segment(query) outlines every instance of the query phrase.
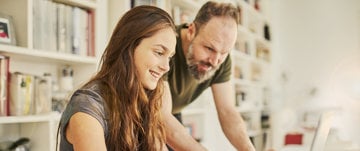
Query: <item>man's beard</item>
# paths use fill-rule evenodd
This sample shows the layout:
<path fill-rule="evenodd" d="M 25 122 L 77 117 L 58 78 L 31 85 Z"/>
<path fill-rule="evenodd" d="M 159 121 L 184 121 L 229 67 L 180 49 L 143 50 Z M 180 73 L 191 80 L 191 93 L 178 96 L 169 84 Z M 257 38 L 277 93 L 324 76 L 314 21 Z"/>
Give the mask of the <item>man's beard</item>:
<path fill-rule="evenodd" d="M 220 66 L 215 67 L 211 65 L 211 64 L 207 62 L 199 61 L 198 62 L 194 60 L 194 52 L 192 42 L 189 47 L 188 52 L 186 56 L 187 66 L 188 64 L 188 69 L 190 73 L 191 74 L 192 74 L 199 84 L 210 78 L 214 75 L 216 71 L 219 67 Z M 210 66 L 210 70 L 206 71 L 199 71 L 198 69 L 198 65 L 200 64 Z"/>

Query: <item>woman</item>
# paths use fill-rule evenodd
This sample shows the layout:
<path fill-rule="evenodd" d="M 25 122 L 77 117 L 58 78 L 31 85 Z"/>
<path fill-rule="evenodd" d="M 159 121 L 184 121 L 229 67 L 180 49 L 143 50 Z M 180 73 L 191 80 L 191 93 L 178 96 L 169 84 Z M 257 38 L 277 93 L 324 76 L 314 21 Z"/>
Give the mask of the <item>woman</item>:
<path fill-rule="evenodd" d="M 163 88 L 161 77 L 169 70 L 169 61 L 175 52 L 176 37 L 174 24 L 171 17 L 164 11 L 158 8 L 151 6 L 139 6 L 128 11 L 121 19 L 118 23 L 113 33 L 109 43 L 102 56 L 101 61 L 101 68 L 97 74 L 81 88 L 74 92 L 61 118 L 59 127 L 60 131 L 60 151 L 78 150 L 91 151 L 102 151 L 106 150 L 113 151 L 135 151 L 139 150 L 144 151 L 167 150 L 165 146 L 165 137 L 162 120 L 160 116 L 161 103 L 161 99 Z"/>

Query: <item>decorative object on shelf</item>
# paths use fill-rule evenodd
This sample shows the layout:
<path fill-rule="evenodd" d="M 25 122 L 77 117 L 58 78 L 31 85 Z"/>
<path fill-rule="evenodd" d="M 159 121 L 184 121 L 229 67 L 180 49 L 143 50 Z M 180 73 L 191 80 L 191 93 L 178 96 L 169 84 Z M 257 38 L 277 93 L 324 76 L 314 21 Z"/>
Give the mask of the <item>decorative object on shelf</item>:
<path fill-rule="evenodd" d="M 8 148 L 9 151 L 30 151 L 30 139 L 25 137 L 22 137 L 20 138 L 11 144 Z"/>
<path fill-rule="evenodd" d="M 59 113 L 62 113 L 63 112 L 65 108 L 67 103 L 68 103 L 67 98 L 65 98 L 69 95 L 65 92 L 59 91 L 54 91 L 52 97 L 52 101 L 51 103 L 52 107 L 51 108 L 53 109 L 51 110 Z"/>
<path fill-rule="evenodd" d="M 284 144 L 287 145 L 291 145 L 295 144 L 298 145 L 302 145 L 303 135 L 302 133 L 297 132 L 293 132 L 291 133 L 287 133 L 285 136 L 285 140 Z"/>
<path fill-rule="evenodd" d="M 30 149 L 30 139 L 26 137 L 22 137 L 17 140 L 15 141 L 6 140 L 8 141 L 1 141 L 0 144 L 0 151 L 29 151 Z"/>
<path fill-rule="evenodd" d="M 8 44 L 12 45 L 16 45 L 15 30 L 13 25 L 13 21 L 11 16 L 10 15 L 0 14 L 0 43 Z"/>
<path fill-rule="evenodd" d="M 72 67 L 68 65 L 66 65 L 62 67 L 60 73 L 59 83 L 52 83 L 52 101 L 51 103 L 52 107 L 52 111 L 56 111 L 57 112 L 62 113 L 65 108 L 67 103 L 68 103 L 68 99 L 69 93 L 73 91 L 73 84 L 74 86 L 73 79 L 73 72 L 74 72 Z"/>
<path fill-rule="evenodd" d="M 247 102 L 247 93 L 243 86 L 239 85 L 236 85 L 235 89 L 236 91 L 236 96 L 235 94 L 236 99 L 235 106 L 241 106 L 246 100 Z"/>
<path fill-rule="evenodd" d="M 66 91 L 68 92 L 73 90 L 73 69 L 69 66 L 67 65 L 63 67 L 61 71 L 60 86 L 61 91 Z"/>
<path fill-rule="evenodd" d="M 270 122 L 270 114 L 263 111 L 261 114 L 261 128 L 267 130 L 265 129 L 269 129 L 271 127 Z"/>
<path fill-rule="evenodd" d="M 260 9 L 259 0 L 255 0 L 254 5 L 255 10 L 260 11 Z"/>
<path fill-rule="evenodd" d="M 35 114 L 39 114 L 50 113 L 51 111 L 52 90 L 52 78 L 50 73 L 44 73 L 44 75 L 42 76 L 35 76 L 35 98 L 37 98 L 35 101 Z"/>
<path fill-rule="evenodd" d="M 269 41 L 271 40 L 271 37 L 270 28 L 268 24 L 265 24 L 264 27 L 264 38 Z"/>

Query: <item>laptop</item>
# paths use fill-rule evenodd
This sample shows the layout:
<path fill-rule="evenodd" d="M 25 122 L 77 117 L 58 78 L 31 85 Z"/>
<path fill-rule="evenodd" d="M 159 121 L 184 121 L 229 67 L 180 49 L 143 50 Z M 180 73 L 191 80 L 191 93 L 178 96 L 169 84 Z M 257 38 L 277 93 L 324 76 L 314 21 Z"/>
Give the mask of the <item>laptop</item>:
<path fill-rule="evenodd" d="M 326 112 L 322 113 L 320 118 L 318 124 L 314 137 L 312 141 L 312 143 L 310 147 L 310 151 L 324 151 L 324 150 L 328 136 L 331 127 L 332 121 L 332 117 L 333 112 Z"/>

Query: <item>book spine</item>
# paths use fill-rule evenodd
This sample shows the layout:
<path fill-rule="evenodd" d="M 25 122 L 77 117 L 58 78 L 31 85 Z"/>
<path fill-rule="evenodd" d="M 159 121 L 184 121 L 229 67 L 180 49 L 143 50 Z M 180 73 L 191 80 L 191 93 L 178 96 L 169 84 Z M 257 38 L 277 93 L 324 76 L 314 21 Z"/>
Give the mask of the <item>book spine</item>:
<path fill-rule="evenodd" d="M 86 55 L 94 57 L 95 55 L 95 16 L 94 11 L 89 11 L 88 14 L 88 29 L 89 27 L 88 36 L 89 36 L 88 39 L 88 54 Z"/>
<path fill-rule="evenodd" d="M 8 116 L 9 111 L 9 107 L 8 88 L 9 76 L 8 78 L 9 66 L 9 57 L 0 55 L 0 116 Z"/>

